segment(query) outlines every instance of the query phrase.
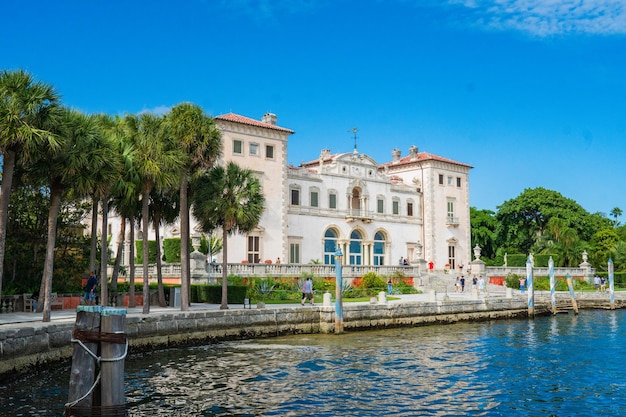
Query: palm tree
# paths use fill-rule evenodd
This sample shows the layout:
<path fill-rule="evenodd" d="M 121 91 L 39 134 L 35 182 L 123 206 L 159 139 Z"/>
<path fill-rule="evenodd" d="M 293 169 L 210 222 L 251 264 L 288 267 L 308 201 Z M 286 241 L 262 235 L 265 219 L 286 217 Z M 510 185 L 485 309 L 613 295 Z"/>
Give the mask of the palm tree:
<path fill-rule="evenodd" d="M 180 218 L 181 240 L 181 310 L 186 311 L 190 304 L 190 268 L 189 245 L 190 236 L 189 217 L 188 190 L 189 177 L 203 170 L 210 168 L 220 156 L 222 147 L 220 132 L 216 129 L 213 119 L 207 116 L 200 107 L 190 103 L 183 103 L 174 107 L 166 117 L 170 133 L 177 145 L 185 154 L 185 159 L 181 171 L 179 188 L 180 192 Z"/>
<path fill-rule="evenodd" d="M 123 160 L 117 142 L 117 132 L 120 128 L 120 120 L 107 115 L 101 115 L 93 116 L 103 133 L 103 145 L 99 150 L 101 157 L 105 158 L 109 163 L 108 169 L 103 169 L 94 171 L 94 186 L 92 190 L 93 201 L 99 200 L 101 204 L 102 215 L 101 232 L 101 255 L 100 263 L 101 305 L 108 305 L 108 278 L 107 274 L 108 256 L 108 220 L 109 206 L 112 195 L 112 190 L 122 176 Z M 117 283 L 117 281 L 111 283 L 115 291 Z"/>
<path fill-rule="evenodd" d="M 56 132 L 62 140 L 61 147 L 56 150 L 42 150 L 39 159 L 32 164 L 29 174 L 34 178 L 46 178 L 50 193 L 50 206 L 48 218 L 48 227 L 46 253 L 42 282 L 43 296 L 43 322 L 50 321 L 50 305 L 56 236 L 56 225 L 59 211 L 63 198 L 70 196 L 76 199 L 84 198 L 90 194 L 93 189 L 98 187 L 99 176 L 101 171 L 117 172 L 116 159 L 111 157 L 110 143 L 106 138 L 96 119 L 70 109 L 61 109 L 59 121 Z M 106 287 L 106 282 L 102 282 L 102 288 Z"/>
<path fill-rule="evenodd" d="M 149 245 L 148 234 L 150 222 L 149 215 L 150 195 L 154 188 L 159 189 L 167 189 L 173 187 L 178 181 L 183 160 L 183 156 L 180 148 L 176 148 L 166 134 L 163 124 L 163 119 L 158 116 L 149 113 L 139 116 L 127 116 L 127 122 L 135 126 L 137 133 L 134 143 L 137 155 L 135 160 L 137 172 L 141 180 L 141 186 L 143 246 L 143 294 L 144 298 L 143 313 L 148 314 L 150 310 L 149 299 Z"/>
<path fill-rule="evenodd" d="M 236 233 L 246 233 L 252 231 L 258 224 L 264 209 L 265 199 L 262 192 L 260 182 L 252 170 L 242 168 L 233 162 L 229 162 L 226 167 L 219 166 L 212 169 L 194 182 L 193 213 L 201 225 L 203 231 L 209 233 L 218 228 L 222 228 L 223 252 L 222 281 L 222 292 L 221 309 L 228 309 L 227 300 L 227 236 Z"/>
<path fill-rule="evenodd" d="M 151 221 L 153 225 L 155 233 L 156 249 L 157 278 L 159 303 L 160 307 L 165 307 L 166 303 L 161 270 L 162 267 L 160 235 L 160 224 L 172 224 L 177 219 L 180 212 L 179 202 L 177 190 L 171 189 L 169 190 L 152 190 L 150 207 Z"/>
<path fill-rule="evenodd" d="M 3 161 L 2 180 L 2 186 L 0 190 L 0 297 L 2 292 L 2 281 L 6 242 L 6 228 L 8 216 L 8 208 L 13 179 L 14 170 L 17 158 L 28 159 L 35 150 L 43 143 L 47 143 L 51 148 L 58 147 L 58 140 L 48 129 L 55 116 L 54 111 L 58 104 L 59 97 L 52 87 L 40 82 L 35 82 L 31 75 L 22 70 L 14 71 L 3 70 L 0 74 L 0 152 Z"/>
<path fill-rule="evenodd" d="M 611 210 L 611 214 L 614 218 L 614 227 L 617 227 L 619 224 L 618 217 L 622 215 L 623 213 L 621 209 L 617 207 L 616 207 Z"/>
<path fill-rule="evenodd" d="M 117 127 L 114 138 L 121 156 L 123 165 L 122 174 L 113 188 L 113 194 L 112 207 L 121 219 L 120 232 L 116 259 L 113 270 L 112 282 L 116 282 L 118 277 L 126 234 L 126 222 L 130 224 L 129 241 L 129 259 L 130 263 L 129 268 L 129 307 L 135 307 L 135 294 L 134 241 L 135 219 L 140 218 L 141 209 L 140 194 L 140 178 L 136 167 L 137 153 L 133 144 L 138 134 L 138 118 L 132 118 L 116 119 Z"/>

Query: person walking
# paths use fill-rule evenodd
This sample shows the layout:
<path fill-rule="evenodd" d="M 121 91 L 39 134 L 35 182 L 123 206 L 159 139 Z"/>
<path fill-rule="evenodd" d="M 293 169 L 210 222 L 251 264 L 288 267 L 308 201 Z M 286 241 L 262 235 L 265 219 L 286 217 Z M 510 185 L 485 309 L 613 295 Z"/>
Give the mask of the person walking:
<path fill-rule="evenodd" d="M 391 295 L 392 291 L 392 280 L 390 277 L 387 282 L 388 295 Z"/>
<path fill-rule="evenodd" d="M 94 272 L 90 272 L 88 280 L 85 287 L 85 292 L 84 296 L 85 304 L 90 305 L 95 305 L 95 300 L 96 290 L 98 283 L 98 281 Z"/>
<path fill-rule="evenodd" d="M 486 288 L 484 279 L 481 275 L 478 280 L 478 289 L 480 294 L 485 295 L 486 295 Z"/>
<path fill-rule="evenodd" d="M 314 305 L 313 294 L 313 289 L 312 278 L 310 277 L 304 282 L 302 292 L 303 290 L 303 297 L 301 303 L 302 307 L 306 301 L 310 301 L 310 305 Z"/>

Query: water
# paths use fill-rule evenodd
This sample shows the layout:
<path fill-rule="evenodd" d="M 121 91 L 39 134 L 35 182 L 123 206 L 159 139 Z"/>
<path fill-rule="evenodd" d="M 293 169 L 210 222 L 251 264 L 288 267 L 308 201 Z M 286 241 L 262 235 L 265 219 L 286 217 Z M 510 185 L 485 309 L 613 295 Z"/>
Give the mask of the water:
<path fill-rule="evenodd" d="M 126 392 L 131 416 L 501 416 L 626 416 L 626 387 L 621 370 L 626 358 L 626 311 L 583 311 L 577 316 L 571 314 L 525 320 L 485 322 L 349 333 L 342 335 L 306 335 L 224 343 L 185 349 L 171 349 L 128 358 L 126 362 Z M 0 388 L 0 416 L 62 416 L 69 378 L 67 363 L 38 375 L 30 375 Z"/>

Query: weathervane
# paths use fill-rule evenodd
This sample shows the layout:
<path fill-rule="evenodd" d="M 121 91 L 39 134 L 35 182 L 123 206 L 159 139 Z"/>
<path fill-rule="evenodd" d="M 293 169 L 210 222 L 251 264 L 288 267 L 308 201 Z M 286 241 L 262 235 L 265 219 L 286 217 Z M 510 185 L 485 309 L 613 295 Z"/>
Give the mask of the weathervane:
<path fill-rule="evenodd" d="M 354 153 L 357 153 L 357 133 L 358 129 L 355 127 L 351 130 L 347 132 L 352 132 L 354 135 Z"/>

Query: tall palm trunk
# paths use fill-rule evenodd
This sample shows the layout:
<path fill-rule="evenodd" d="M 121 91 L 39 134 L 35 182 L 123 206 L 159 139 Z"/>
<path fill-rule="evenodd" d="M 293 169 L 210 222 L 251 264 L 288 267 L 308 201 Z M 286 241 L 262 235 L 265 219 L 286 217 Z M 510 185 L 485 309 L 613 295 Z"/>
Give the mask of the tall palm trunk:
<path fill-rule="evenodd" d="M 51 304 L 52 282 L 55 250 L 56 234 L 56 230 L 58 215 L 60 208 L 62 188 L 58 187 L 51 187 L 50 202 L 48 221 L 46 253 L 44 264 L 43 277 L 43 304 L 42 302 L 43 313 L 42 322 L 50 322 L 51 318 Z"/>
<path fill-rule="evenodd" d="M 220 309 L 228 309 L 227 285 L 228 285 L 227 281 L 228 273 L 227 269 L 228 263 L 227 258 L 228 260 L 227 251 L 227 239 L 228 235 L 226 227 L 223 227 L 223 249 L 222 282 L 222 291 L 221 304 Z"/>
<path fill-rule="evenodd" d="M 108 290 L 108 278 L 107 274 L 108 256 L 108 200 L 106 197 L 101 200 L 102 210 L 102 223 L 101 230 L 102 228 L 101 237 L 102 241 L 101 246 L 100 273 L 101 297 L 101 305 L 105 306 L 109 305 Z"/>
<path fill-rule="evenodd" d="M 97 233 L 98 211 L 99 199 L 94 195 L 92 198 L 92 208 L 91 231 L 91 238 L 90 261 L 90 272 L 96 272 L 96 263 L 97 241 Z"/>
<path fill-rule="evenodd" d="M 129 235 L 129 280 L 130 284 L 129 291 L 129 307 L 136 307 L 135 300 L 135 227 L 134 216 L 129 219 L 130 230 Z"/>
<path fill-rule="evenodd" d="M 123 252 L 123 248 L 125 240 L 126 228 L 126 220 L 123 215 L 120 224 L 120 231 L 118 241 L 117 251 L 114 265 L 113 270 L 111 282 L 111 290 L 115 293 L 117 290 L 117 283 L 119 275 L 119 271 L 122 260 Z"/>
<path fill-rule="evenodd" d="M 149 277 L 148 273 L 149 263 L 149 242 L 148 238 L 149 222 L 149 189 L 143 191 L 142 200 L 142 219 L 143 227 L 142 225 L 143 235 L 142 239 L 143 243 L 143 314 L 149 314 L 150 310 Z"/>
<path fill-rule="evenodd" d="M 11 150 L 4 151 L 3 160 L 2 185 L 0 189 L 0 298 L 2 294 L 2 286 L 3 270 L 6 246 L 6 232 L 8 217 L 8 208 L 13 179 L 16 156 L 15 152 Z"/>
<path fill-rule="evenodd" d="M 160 216 L 157 211 L 155 211 L 153 220 L 155 233 L 156 249 L 156 263 L 157 273 L 158 291 L 158 295 L 159 303 L 160 307 L 166 307 L 166 303 L 163 284 L 162 275 L 162 265 L 161 254 L 160 233 L 159 229 L 160 221 Z"/>
<path fill-rule="evenodd" d="M 189 220 L 189 214 L 187 190 L 187 175 L 184 171 L 181 177 L 180 192 L 180 205 L 181 241 L 181 311 L 184 311 L 188 310 L 190 303 L 190 267 L 189 244 L 190 237 Z"/>

